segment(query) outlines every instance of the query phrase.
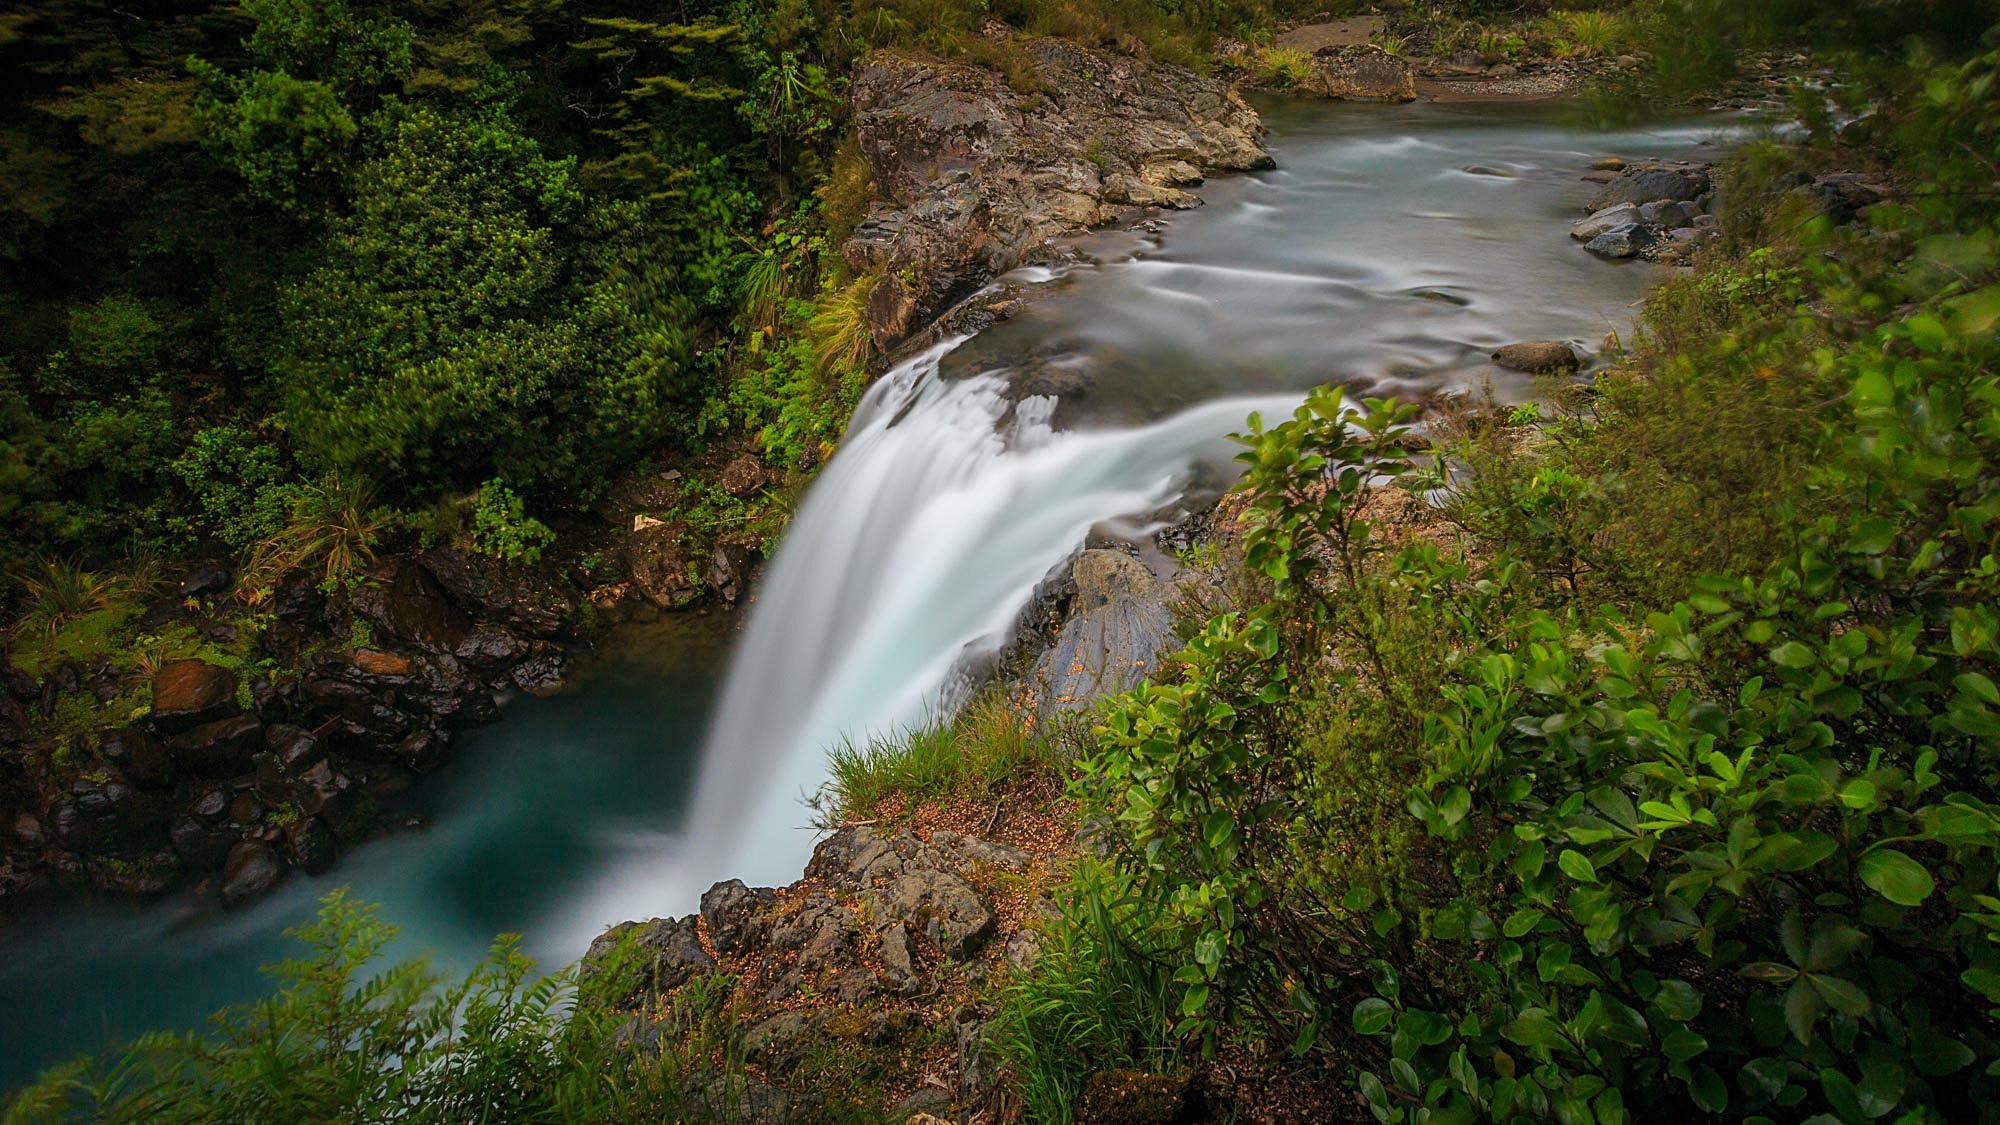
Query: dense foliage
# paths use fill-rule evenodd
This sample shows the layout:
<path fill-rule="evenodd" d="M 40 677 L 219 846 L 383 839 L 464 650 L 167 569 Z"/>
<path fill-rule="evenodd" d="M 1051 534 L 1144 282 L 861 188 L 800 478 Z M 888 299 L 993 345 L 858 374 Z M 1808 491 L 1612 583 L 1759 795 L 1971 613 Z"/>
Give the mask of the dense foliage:
<path fill-rule="evenodd" d="M 1403 410 L 1321 391 L 1289 421 L 1248 434 L 1246 564 L 1270 580 L 1270 600 L 1212 620 L 1180 656 L 1181 673 L 1115 702 L 1079 786 L 1116 858 L 1110 899 L 1135 903 L 1179 988 L 1177 1032 L 1192 1045 L 1243 1033 L 1343 1068 L 1381 1121 L 1714 1119 L 1937 1122 L 1993 1119 L 2000 1062 L 2000 781 L 2000 589 L 2000 270 L 1990 198 L 1965 191 L 1992 150 L 1994 56 L 1917 69 L 1871 135 L 1913 189 L 1856 228 L 1834 228 L 1811 202 L 1756 177 L 1777 151 L 1746 153 L 1731 190 L 1768 205 L 1737 228 L 1783 242 L 1669 289 L 1652 303 L 1653 347 L 1539 432 L 1479 417 L 1418 471 L 1391 438 Z M 1456 545 L 1384 535 L 1382 492 L 1447 484 Z M 1752 504 L 1735 495 L 1744 457 L 1769 467 Z"/>

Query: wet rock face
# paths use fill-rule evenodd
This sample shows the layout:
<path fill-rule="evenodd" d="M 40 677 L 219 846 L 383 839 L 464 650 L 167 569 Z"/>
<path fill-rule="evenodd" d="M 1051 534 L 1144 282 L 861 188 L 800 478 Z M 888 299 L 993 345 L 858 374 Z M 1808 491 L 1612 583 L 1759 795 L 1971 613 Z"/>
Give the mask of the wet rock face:
<path fill-rule="evenodd" d="M 164 810 L 156 800 L 137 791 L 121 774 L 108 770 L 74 780 L 62 797 L 51 805 L 44 820 L 58 843 L 75 852 L 117 851 L 143 844 L 165 819 Z"/>
<path fill-rule="evenodd" d="M 124 727 L 105 732 L 99 736 L 99 756 L 118 769 L 137 786 L 150 789 L 164 788 L 174 783 L 175 773 L 171 757 L 166 746 L 139 727 Z"/>
<path fill-rule="evenodd" d="M 385 582 L 356 589 L 350 596 L 351 609 L 382 634 L 430 653 L 450 653 L 471 631 L 472 621 L 448 596 L 427 568 L 400 561 L 390 562 Z"/>
<path fill-rule="evenodd" d="M 170 744 L 173 761 L 182 769 L 194 776 L 210 778 L 226 778 L 246 772 L 250 767 L 251 756 L 266 748 L 262 724 L 255 715 L 244 714 L 203 724 L 174 737 Z"/>
<path fill-rule="evenodd" d="M 1025 263 L 1051 239 L 1111 220 L 1128 207 L 1193 205 L 1199 201 L 1183 189 L 1207 170 L 1246 170 L 1271 164 L 1256 139 L 1263 128 L 1256 115 L 1229 87 L 1180 68 L 1109 54 L 1051 38 L 1026 44 L 1044 94 L 1021 95 L 992 70 L 880 51 L 858 66 L 850 89 L 859 140 L 878 189 L 890 199 L 863 222 L 842 252 L 857 269 L 882 269 L 865 308 L 878 348 L 893 348 L 992 277 Z"/>
<path fill-rule="evenodd" d="M 465 612 L 495 627 L 526 638 L 569 641 L 582 639 L 586 631 L 582 598 L 551 564 L 511 565 L 489 557 L 456 550 L 437 550 L 420 555 L 419 564 Z"/>
<path fill-rule="evenodd" d="M 681 544 L 682 526 L 677 523 L 650 526 L 636 532 L 626 540 L 624 549 L 626 566 L 634 586 L 649 602 L 660 608 L 671 608 L 685 603 L 695 595 L 697 588 L 690 574 L 690 558 Z"/>
<path fill-rule="evenodd" d="M 160 668 L 154 677 L 151 722 L 157 729 L 169 732 L 184 731 L 202 724 L 234 714 L 240 709 L 237 700 L 237 680 L 234 672 L 199 660 L 175 660 Z"/>
<path fill-rule="evenodd" d="M 1075 589 L 1069 616 L 1054 644 L 1039 657 L 1023 685 L 1034 696 L 1039 715 L 1045 719 L 1061 712 L 1088 708 L 1102 695 L 1123 692 L 1152 674 L 1163 654 L 1177 645 L 1169 603 L 1172 587 L 1156 579 L 1143 562 L 1116 550 L 1097 549 L 1081 553 L 1071 568 Z"/>
<path fill-rule="evenodd" d="M 235 907 L 260 897 L 274 887 L 284 877 L 286 870 L 284 862 L 273 847 L 262 840 L 246 839 L 238 842 L 229 849 L 225 863 L 221 893 L 225 905 Z"/>

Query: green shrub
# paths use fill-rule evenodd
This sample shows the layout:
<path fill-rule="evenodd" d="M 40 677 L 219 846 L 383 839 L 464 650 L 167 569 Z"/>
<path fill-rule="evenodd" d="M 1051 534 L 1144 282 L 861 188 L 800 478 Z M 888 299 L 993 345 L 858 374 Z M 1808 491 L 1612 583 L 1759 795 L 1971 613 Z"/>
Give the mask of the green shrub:
<path fill-rule="evenodd" d="M 531 563 L 539 561 L 542 549 L 555 540 L 554 532 L 541 522 L 527 515 L 522 500 L 510 489 L 502 478 L 495 478 L 482 485 L 474 502 L 471 540 L 476 550 L 504 560 Z"/>

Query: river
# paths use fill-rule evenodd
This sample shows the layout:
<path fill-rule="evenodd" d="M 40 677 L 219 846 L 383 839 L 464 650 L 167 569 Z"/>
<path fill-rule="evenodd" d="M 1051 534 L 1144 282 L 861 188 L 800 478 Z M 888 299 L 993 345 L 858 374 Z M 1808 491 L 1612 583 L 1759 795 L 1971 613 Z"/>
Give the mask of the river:
<path fill-rule="evenodd" d="M 835 738 L 914 722 L 965 685 L 966 672 L 998 647 L 1032 589 L 1096 528 L 1171 507 L 1184 492 L 1226 479 L 1231 433 L 1252 409 L 1283 413 L 1310 386 L 1337 380 L 1367 394 L 1412 396 L 1491 385 L 1507 401 L 1531 396 L 1530 382 L 1484 363 L 1499 343 L 1561 338 L 1594 348 L 1607 331 L 1629 332 L 1634 307 L 1656 267 L 1591 259 L 1565 233 L 1594 188 L 1576 177 L 1597 156 L 1699 156 L 1720 126 L 1708 120 L 1595 133 L 1574 126 L 1559 104 L 1468 104 L 1397 107 L 1285 104 L 1266 109 L 1277 170 L 1210 181 L 1202 209 L 1087 240 L 1083 265 L 1022 275 L 1048 294 L 1012 320 L 904 363 L 870 388 L 838 453 L 804 499 L 743 628 L 726 615 L 695 615 L 622 631 L 550 698 L 516 700 L 503 723 L 465 738 L 451 768 L 407 794 L 407 811 L 429 824 L 355 847 L 328 877 L 294 878 L 268 899 L 228 915 L 183 895 L 145 904 L 16 902 L 0 921 L 0 1089 L 62 1059 L 155 1027 L 196 1026 L 209 1011 L 263 990 L 256 966 L 290 952 L 281 931 L 310 916 L 318 896 L 344 883 L 405 928 L 396 952 L 463 968 L 501 931 L 521 931 L 538 957 L 563 962 L 612 921 L 691 911 L 701 888 L 720 877 L 781 884 L 795 878 L 814 841 L 802 799 L 823 777 L 824 747 Z"/>

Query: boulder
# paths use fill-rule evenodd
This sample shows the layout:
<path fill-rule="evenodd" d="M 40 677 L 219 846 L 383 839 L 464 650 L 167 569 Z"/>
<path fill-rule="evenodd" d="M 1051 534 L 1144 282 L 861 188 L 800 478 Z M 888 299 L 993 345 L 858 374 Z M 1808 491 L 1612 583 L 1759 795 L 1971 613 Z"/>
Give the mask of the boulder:
<path fill-rule="evenodd" d="M 139 792 L 117 770 L 105 769 L 74 779 L 46 811 L 42 820 L 55 841 L 65 848 L 80 853 L 95 853 L 128 849 L 147 842 L 165 818 L 165 810 L 158 801 Z"/>
<path fill-rule="evenodd" d="M 891 880 L 878 890 L 864 893 L 872 903 L 871 917 L 897 920 L 924 934 L 946 957 L 965 961 L 977 953 L 994 931 L 998 920 L 971 885 L 955 873 L 939 870 L 915 870 Z"/>
<path fill-rule="evenodd" d="M 182 599 L 205 597 L 226 593 L 230 588 L 231 580 L 229 570 L 218 563 L 206 562 L 196 565 L 187 572 L 180 587 L 179 595 Z"/>
<path fill-rule="evenodd" d="M 210 778 L 234 777 L 251 770 L 251 757 L 266 748 L 263 725 L 255 715 L 244 714 L 204 724 L 175 736 L 169 744 L 172 759 L 179 767 L 196 776 Z"/>
<path fill-rule="evenodd" d="M 997 1051 L 989 1045 L 987 1031 L 993 1012 L 986 1004 L 969 1004 L 954 1010 L 949 1018 L 957 1048 L 960 1092 L 967 1096 L 982 1096 L 998 1079 L 1000 1060 Z"/>
<path fill-rule="evenodd" d="M 135 785 L 148 789 L 166 788 L 173 783 L 176 775 L 168 748 L 141 728 L 128 726 L 102 732 L 98 737 L 99 756 L 118 770 Z"/>
<path fill-rule="evenodd" d="M 434 772 L 443 766 L 449 758 L 449 743 L 447 737 L 440 732 L 419 730 L 413 733 L 398 743 L 395 749 L 396 756 L 413 772 L 420 774 Z"/>
<path fill-rule="evenodd" d="M 1173 591 L 1138 560 L 1116 550 L 1098 549 L 1082 552 L 1071 569 L 1077 592 L 1071 603 L 1070 614 L 1054 644 L 1036 662 L 1022 685 L 1034 695 L 1039 714 L 1045 719 L 1059 712 L 1088 709 L 1102 696 L 1124 691 L 1154 673 L 1162 653 L 1177 644 L 1168 600 Z"/>
<path fill-rule="evenodd" d="M 633 533 L 625 542 L 624 551 L 626 568 L 633 584 L 648 601 L 661 608 L 671 608 L 684 604 L 694 597 L 697 589 L 691 570 L 691 558 L 681 542 L 682 527 L 678 523 L 649 528 Z"/>
<path fill-rule="evenodd" d="M 237 677 L 229 670 L 194 658 L 168 662 L 155 675 L 152 687 L 152 707 L 150 719 L 155 728 L 164 732 L 179 732 L 241 711 L 237 698 Z"/>
<path fill-rule="evenodd" d="M 482 623 L 476 627 L 454 651 L 456 657 L 469 667 L 489 672 L 505 669 L 525 659 L 532 651 L 531 642 L 491 623 Z"/>
<path fill-rule="evenodd" d="M 739 499 L 750 497 L 767 486 L 769 476 L 762 462 L 752 454 L 743 454 L 730 461 L 718 474 L 717 483 L 724 491 Z"/>
<path fill-rule="evenodd" d="M 310 628 L 320 623 L 326 599 L 306 570 L 293 570 L 284 574 L 274 583 L 271 600 L 271 611 L 279 621 Z"/>
<path fill-rule="evenodd" d="M 285 831 L 286 852 L 292 864 L 309 875 L 323 874 L 332 868 L 337 857 L 338 845 L 330 828 L 319 817 L 305 817 L 288 826 Z"/>
<path fill-rule="evenodd" d="M 1512 370 L 1534 373 L 1558 372 L 1575 370 L 1581 364 L 1578 357 L 1568 343 L 1550 341 L 1537 341 L 1505 345 L 1492 353 L 1491 357 L 1498 366 Z"/>
<path fill-rule="evenodd" d="M 1657 201 L 1693 201 L 1711 189 L 1712 181 L 1706 165 L 1649 161 L 1626 167 L 1589 202 L 1588 210 L 1595 212 L 1623 203 L 1639 205 Z"/>
<path fill-rule="evenodd" d="M 270 844 L 258 839 L 243 839 L 230 847 L 225 861 L 220 895 L 226 907 L 236 907 L 258 898 L 276 886 L 284 877 L 286 870 L 284 862 Z"/>
<path fill-rule="evenodd" d="M 294 788 L 294 801 L 305 815 L 338 820 L 348 811 L 352 801 L 352 781 L 329 761 L 321 761 L 306 770 L 300 775 Z"/>
<path fill-rule="evenodd" d="M 183 815 L 174 819 L 169 828 L 169 840 L 174 850 L 182 859 L 188 870 L 199 873 L 220 869 L 224 864 L 231 848 L 240 838 L 239 832 L 230 826 L 207 823 L 192 815 Z"/>
<path fill-rule="evenodd" d="M 1639 220 L 1647 225 L 1660 229 L 1671 229 L 1687 225 L 1701 212 L 1697 206 L 1691 202 L 1664 200 L 1643 204 L 1638 208 Z"/>
<path fill-rule="evenodd" d="M 1609 259 L 1626 259 L 1637 257 L 1656 240 L 1656 234 L 1649 228 L 1640 224 L 1630 224 L 1613 229 L 1592 239 L 1584 248 L 1592 254 Z"/>
<path fill-rule="evenodd" d="M 607 971 L 631 972 L 633 983 L 622 1000 L 629 1004 L 645 995 L 669 992 L 696 976 L 714 971 L 716 962 L 701 946 L 696 914 L 675 920 L 655 919 L 645 922 L 624 922 L 613 927 L 593 941 L 582 959 L 582 972 L 585 980 Z"/>
<path fill-rule="evenodd" d="M 1303 85 L 1304 89 L 1332 99 L 1402 102 L 1414 101 L 1417 95 L 1415 69 L 1409 62 L 1372 45 L 1351 45 L 1324 49 L 1314 55 L 1311 73 Z"/>
<path fill-rule="evenodd" d="M 398 740 L 408 733 L 412 725 L 410 718 L 384 700 L 380 694 L 360 685 L 329 678 L 311 678 L 304 683 L 304 700 L 314 715 L 340 719 L 344 725 L 332 728 L 348 745 L 378 743 Z"/>
<path fill-rule="evenodd" d="M 716 546 L 703 576 L 705 585 L 722 603 L 734 605 L 748 590 L 751 555 L 749 549 L 741 543 L 725 542 Z"/>
<path fill-rule="evenodd" d="M 386 638 L 403 641 L 423 651 L 433 653 L 450 653 L 467 637 L 473 622 L 449 597 L 428 568 L 393 559 L 378 574 L 378 583 L 356 589 L 348 596 L 352 610 Z"/>
<path fill-rule="evenodd" d="M 1639 205 L 1626 203 L 1604 208 L 1571 227 L 1570 236 L 1579 241 L 1588 242 L 1610 231 L 1640 222 Z"/>
<path fill-rule="evenodd" d="M 717 951 L 725 954 L 741 949 L 754 949 L 763 943 L 770 931 L 771 921 L 769 911 L 775 900 L 775 892 L 768 888 L 751 889 L 738 879 L 717 883 L 702 895 L 700 902 L 701 917 L 708 930 L 709 943 Z"/>
<path fill-rule="evenodd" d="M 1847 223 L 1859 216 L 1865 209 L 1890 197 L 1894 189 L 1892 184 L 1882 177 L 1873 174 L 1844 172 L 1819 175 L 1804 189 L 1816 198 L 1825 212 L 1837 223 Z"/>
<path fill-rule="evenodd" d="M 289 772 L 296 774 L 305 772 L 325 758 L 324 743 L 312 732 L 291 724 L 274 724 L 265 728 L 265 743 L 277 762 Z"/>

